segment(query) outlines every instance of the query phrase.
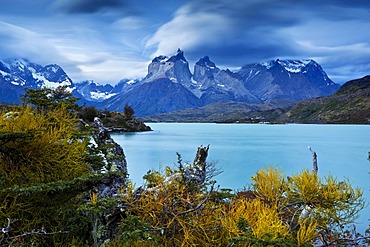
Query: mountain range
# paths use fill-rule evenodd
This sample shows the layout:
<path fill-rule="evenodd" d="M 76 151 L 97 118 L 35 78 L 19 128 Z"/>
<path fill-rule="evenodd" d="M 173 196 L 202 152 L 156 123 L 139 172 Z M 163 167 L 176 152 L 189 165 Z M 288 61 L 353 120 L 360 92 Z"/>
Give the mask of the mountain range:
<path fill-rule="evenodd" d="M 185 57 L 184 52 L 179 49 L 173 56 L 159 56 L 153 59 L 148 67 L 148 73 L 144 78 L 133 80 L 123 79 L 114 86 L 109 84 L 101 85 L 93 81 L 73 82 L 62 68 L 56 64 L 43 66 L 31 62 L 25 59 L 14 59 L 0 60 L 0 101 L 13 104 L 19 103 L 19 98 L 23 95 L 25 88 L 55 87 L 59 85 L 67 85 L 70 91 L 77 97 L 81 98 L 81 102 L 101 108 L 116 111 L 123 111 L 124 105 L 129 104 L 134 108 L 137 116 L 145 116 L 176 111 L 185 109 L 202 107 L 212 104 L 223 102 L 237 102 L 256 105 L 265 104 L 271 101 L 280 102 L 297 102 L 301 100 L 334 94 L 341 86 L 333 82 L 326 74 L 319 64 L 312 60 L 276 60 L 246 65 L 235 71 L 220 68 L 206 56 L 202 57 L 195 63 L 193 73 L 189 70 L 189 64 Z"/>
<path fill-rule="evenodd" d="M 30 88 L 35 89 L 45 87 L 49 87 L 54 88 L 58 86 L 72 86 L 72 81 L 60 66 L 54 64 L 43 67 L 43 66 L 30 62 L 25 59 L 9 59 L 7 60 L 0 60 L 0 101 L 4 103 L 16 104 L 19 103 L 19 99 L 24 93 L 26 88 Z"/>

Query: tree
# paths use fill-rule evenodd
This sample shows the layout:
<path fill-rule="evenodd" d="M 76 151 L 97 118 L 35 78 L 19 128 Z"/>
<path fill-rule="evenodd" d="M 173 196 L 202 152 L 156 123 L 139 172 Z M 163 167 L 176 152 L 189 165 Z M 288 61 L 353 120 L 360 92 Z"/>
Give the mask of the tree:
<path fill-rule="evenodd" d="M 103 174 L 91 172 L 93 159 L 88 154 L 88 148 L 89 136 L 81 135 L 76 127 L 77 120 L 62 104 L 60 108 L 50 109 L 47 113 L 36 111 L 29 107 L 17 107 L 9 111 L 1 111 L 0 119 L 0 223 L 3 230 L 0 234 L 0 246 L 17 245 L 30 246 L 34 244 L 38 246 L 62 246 L 79 245 L 83 242 L 91 242 L 91 234 L 89 230 L 91 226 L 91 220 L 80 210 L 80 206 L 88 199 L 89 191 L 103 180 L 109 180 L 112 176 L 111 172 Z M 102 162 L 95 159 L 94 163 Z"/>
<path fill-rule="evenodd" d="M 126 103 L 124 107 L 124 115 L 127 120 L 129 120 L 133 119 L 135 112 L 133 108 L 127 103 Z"/>
<path fill-rule="evenodd" d="M 75 111 L 80 109 L 76 102 L 77 102 L 78 98 L 74 97 L 70 91 L 68 91 L 67 86 L 60 86 L 54 89 L 49 88 L 37 89 L 26 88 L 26 93 L 22 96 L 22 100 L 26 105 L 29 104 L 34 107 L 39 111 L 47 111 L 58 108 L 63 104 L 69 111 Z"/>
<path fill-rule="evenodd" d="M 91 107 L 82 107 L 82 108 L 79 112 L 79 117 L 85 121 L 89 122 L 87 123 L 91 123 L 93 122 L 95 117 L 99 117 L 100 113 L 101 114 L 98 109 L 94 106 L 89 106 Z"/>

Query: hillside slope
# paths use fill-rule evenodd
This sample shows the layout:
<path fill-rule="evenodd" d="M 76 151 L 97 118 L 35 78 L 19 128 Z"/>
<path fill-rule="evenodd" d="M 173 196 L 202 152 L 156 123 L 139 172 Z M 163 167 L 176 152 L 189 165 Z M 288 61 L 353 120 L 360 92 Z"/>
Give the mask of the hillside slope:
<path fill-rule="evenodd" d="M 308 123 L 336 123 L 359 124 L 370 124 L 370 75 L 369 75 L 362 78 L 346 82 L 336 93 L 330 96 L 305 100 L 300 102 L 284 115 L 279 118 L 279 121 L 285 122 Z"/>
<path fill-rule="evenodd" d="M 147 122 L 200 122 L 233 123 L 237 122 L 240 123 L 248 123 L 271 122 L 289 110 L 293 103 L 290 101 L 271 101 L 263 104 L 250 104 L 242 102 L 217 102 L 201 107 L 190 109 L 186 109 L 173 112 L 165 113 L 142 117 L 141 119 Z"/>

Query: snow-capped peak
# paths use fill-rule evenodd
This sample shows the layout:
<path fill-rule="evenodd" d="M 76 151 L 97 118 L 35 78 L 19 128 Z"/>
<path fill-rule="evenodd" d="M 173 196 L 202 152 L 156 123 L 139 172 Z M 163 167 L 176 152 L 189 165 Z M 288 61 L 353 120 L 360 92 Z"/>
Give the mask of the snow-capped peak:
<path fill-rule="evenodd" d="M 273 60 L 260 63 L 260 64 L 268 69 L 272 68 L 273 67 L 278 64 L 282 66 L 285 70 L 291 73 L 298 73 L 303 72 L 303 68 L 304 68 L 310 63 L 314 61 L 310 59 L 296 60 L 284 60 L 276 59 L 278 60 Z"/>
<path fill-rule="evenodd" d="M 70 86 L 72 82 L 71 80 L 63 70 L 61 67 L 55 64 L 48 65 L 44 67 L 40 65 L 30 62 L 26 59 L 19 58 L 13 58 L 1 61 L 0 72 L 3 77 L 4 75 L 5 80 L 14 85 L 19 86 L 25 86 L 39 88 L 45 87 L 54 88 L 65 85 Z"/>
<path fill-rule="evenodd" d="M 303 72 L 302 69 L 306 67 L 312 60 L 306 59 L 304 60 L 277 60 L 277 64 L 278 63 L 282 66 L 289 72 L 294 73 L 298 73 Z"/>

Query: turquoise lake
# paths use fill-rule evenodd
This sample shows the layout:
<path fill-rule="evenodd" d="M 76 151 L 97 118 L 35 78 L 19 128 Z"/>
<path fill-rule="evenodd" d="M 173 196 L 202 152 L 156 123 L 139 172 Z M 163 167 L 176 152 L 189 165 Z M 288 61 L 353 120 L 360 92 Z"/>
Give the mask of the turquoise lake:
<path fill-rule="evenodd" d="M 353 185 L 361 188 L 369 204 L 370 201 L 370 161 L 367 160 L 370 149 L 370 125 L 304 125 L 296 124 L 278 125 L 256 124 L 224 124 L 202 123 L 149 123 L 153 131 L 149 132 L 117 134 L 111 136 L 123 147 L 128 164 L 128 168 L 131 180 L 138 186 L 143 182 L 142 177 L 148 170 L 154 169 L 158 170 L 160 166 L 175 166 L 177 161 L 177 152 L 182 155 L 182 160 L 192 163 L 198 146 L 210 144 L 208 162 L 215 162 L 223 172 L 215 178 L 222 188 L 241 189 L 250 185 L 252 176 L 260 169 L 271 166 L 278 166 L 286 176 L 299 172 L 303 169 L 312 169 L 312 156 L 308 146 L 316 150 L 320 176 L 324 177 L 330 174 L 334 176 L 339 180 L 348 179 Z M 368 224 L 370 213 L 369 206 L 363 211 L 359 221 L 360 229 L 364 229 Z"/>

